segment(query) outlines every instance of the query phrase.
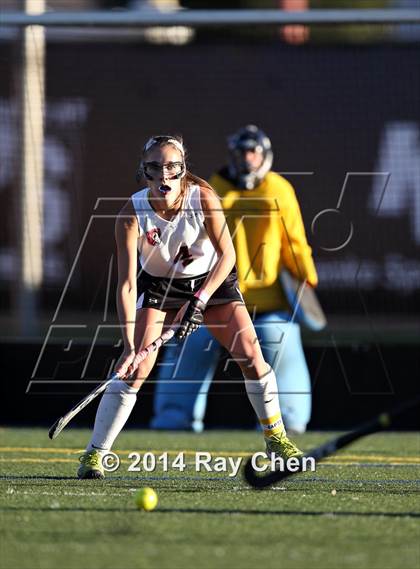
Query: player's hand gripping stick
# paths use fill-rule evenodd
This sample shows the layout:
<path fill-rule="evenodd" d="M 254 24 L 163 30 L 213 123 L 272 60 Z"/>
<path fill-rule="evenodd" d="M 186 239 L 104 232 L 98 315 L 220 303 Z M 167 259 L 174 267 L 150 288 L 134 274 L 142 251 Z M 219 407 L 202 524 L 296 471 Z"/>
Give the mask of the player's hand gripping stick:
<path fill-rule="evenodd" d="M 198 292 L 189 303 L 180 324 L 176 337 L 182 340 L 200 327 L 204 320 L 204 312 L 206 308 L 206 297 L 209 297 L 202 292 Z"/>

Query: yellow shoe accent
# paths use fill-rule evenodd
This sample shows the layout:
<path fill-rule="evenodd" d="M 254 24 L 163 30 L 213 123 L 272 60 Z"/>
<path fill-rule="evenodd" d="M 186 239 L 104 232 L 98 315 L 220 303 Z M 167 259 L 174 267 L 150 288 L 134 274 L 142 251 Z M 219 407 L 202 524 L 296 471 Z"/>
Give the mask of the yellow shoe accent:
<path fill-rule="evenodd" d="M 293 442 L 289 440 L 285 432 L 278 435 L 273 435 L 265 438 L 266 446 L 266 452 L 269 459 L 273 453 L 276 457 L 280 457 L 286 460 L 293 457 L 299 457 L 303 456 L 303 452 L 299 450 L 297 446 Z"/>
<path fill-rule="evenodd" d="M 90 451 L 83 454 L 79 459 L 81 464 L 78 470 L 77 474 L 80 479 L 104 479 L 104 469 L 102 463 L 102 457 L 99 451 L 94 449 Z"/>

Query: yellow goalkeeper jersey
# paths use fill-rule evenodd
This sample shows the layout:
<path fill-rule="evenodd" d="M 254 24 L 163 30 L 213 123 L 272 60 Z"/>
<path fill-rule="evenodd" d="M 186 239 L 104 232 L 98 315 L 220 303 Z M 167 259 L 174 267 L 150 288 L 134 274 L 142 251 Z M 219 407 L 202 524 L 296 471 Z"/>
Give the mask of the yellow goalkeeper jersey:
<path fill-rule="evenodd" d="M 210 184 L 220 196 L 236 251 L 239 284 L 249 310 L 256 308 L 257 312 L 264 312 L 276 310 L 285 310 L 287 307 L 278 278 L 280 272 L 284 266 L 296 277 L 302 280 L 307 280 L 310 285 L 316 286 L 318 281 L 311 248 L 308 244 L 298 202 L 292 185 L 284 178 L 273 172 L 269 172 L 259 186 L 253 190 L 239 190 L 227 179 L 220 174 L 214 174 L 210 180 Z"/>

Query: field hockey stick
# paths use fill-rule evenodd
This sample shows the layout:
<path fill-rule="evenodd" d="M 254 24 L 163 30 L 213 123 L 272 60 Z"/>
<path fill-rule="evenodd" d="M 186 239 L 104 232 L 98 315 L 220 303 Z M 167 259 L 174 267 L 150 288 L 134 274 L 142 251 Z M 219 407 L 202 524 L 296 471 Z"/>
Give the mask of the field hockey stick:
<path fill-rule="evenodd" d="M 260 489 L 271 485 L 284 479 L 293 474 L 303 471 L 306 460 L 312 457 L 316 462 L 333 454 L 338 450 L 347 446 L 359 439 L 367 435 L 389 428 L 393 423 L 396 418 L 413 408 L 420 405 L 420 397 L 403 403 L 388 412 L 384 412 L 368 422 L 364 423 L 354 430 L 333 439 L 307 452 L 304 456 L 300 458 L 298 465 L 294 464 L 292 470 L 287 470 L 287 461 L 285 461 L 285 470 L 274 470 L 264 475 L 259 475 L 253 467 L 252 458 L 248 459 L 244 469 L 244 475 L 247 482 L 252 486 Z"/>
<path fill-rule="evenodd" d="M 76 405 L 67 413 L 56 421 L 49 430 L 48 434 L 50 439 L 54 439 L 76 415 L 100 394 L 105 391 L 108 385 L 119 377 L 116 373 L 113 373 L 109 379 L 102 383 L 91 392 Z M 132 363 L 133 373 L 141 362 L 147 358 L 149 354 L 150 354 L 158 349 L 172 338 L 176 332 L 176 328 L 171 328 L 165 332 L 153 342 L 137 353 Z"/>

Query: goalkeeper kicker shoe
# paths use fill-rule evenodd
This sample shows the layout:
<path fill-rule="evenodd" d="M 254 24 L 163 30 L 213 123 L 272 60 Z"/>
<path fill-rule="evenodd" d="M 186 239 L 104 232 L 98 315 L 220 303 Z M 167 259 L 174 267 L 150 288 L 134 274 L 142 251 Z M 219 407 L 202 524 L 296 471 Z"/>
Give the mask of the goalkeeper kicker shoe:
<path fill-rule="evenodd" d="M 289 440 L 285 432 L 278 435 L 272 435 L 269 437 L 265 438 L 266 445 L 266 449 L 267 457 L 270 458 L 272 454 L 285 460 L 294 457 L 299 458 L 303 456 L 303 454 L 293 442 Z"/>
<path fill-rule="evenodd" d="M 104 468 L 102 464 L 102 457 L 100 452 L 94 449 L 90 451 L 83 454 L 79 459 L 81 464 L 78 470 L 77 474 L 79 479 L 104 479 Z"/>

